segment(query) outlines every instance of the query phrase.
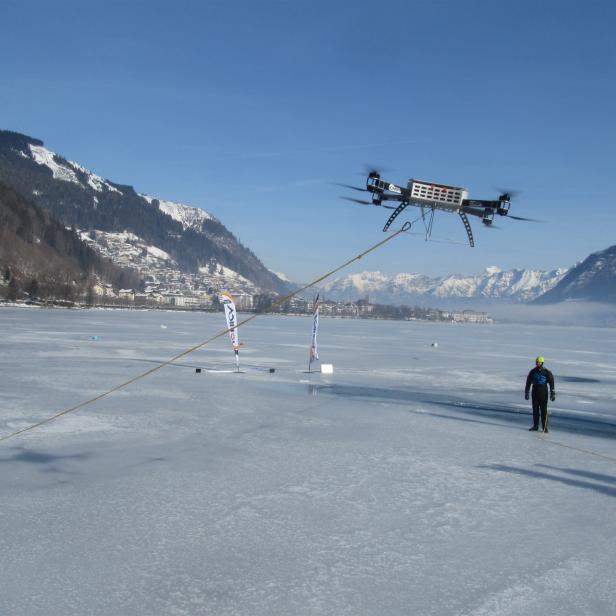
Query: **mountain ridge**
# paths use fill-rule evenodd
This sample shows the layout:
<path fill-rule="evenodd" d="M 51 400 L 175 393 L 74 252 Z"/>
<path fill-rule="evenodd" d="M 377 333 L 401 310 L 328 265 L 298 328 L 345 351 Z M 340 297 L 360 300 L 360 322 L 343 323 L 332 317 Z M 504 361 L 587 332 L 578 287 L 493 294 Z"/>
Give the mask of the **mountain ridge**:
<path fill-rule="evenodd" d="M 552 288 L 543 295 L 535 299 L 534 304 L 551 304 L 566 301 L 589 301 L 616 304 L 616 244 L 603 250 L 593 253 L 570 269 L 566 275 Z"/>
<path fill-rule="evenodd" d="M 435 301 L 442 305 L 467 307 L 471 305 L 486 305 L 494 301 L 506 301 L 516 303 L 528 302 L 538 297 L 556 285 L 569 270 L 562 268 L 550 271 L 514 269 L 506 272 L 495 266 L 490 266 L 480 275 L 460 275 L 454 274 L 438 277 L 432 277 L 415 273 L 401 273 L 391 276 L 376 272 L 363 272 L 336 279 L 321 286 L 322 292 L 333 299 L 344 301 L 355 301 L 369 296 L 370 300 L 382 303 L 413 305 L 434 305 Z"/>
<path fill-rule="evenodd" d="M 196 273 L 213 262 L 236 272 L 260 289 L 285 293 L 289 286 L 263 265 L 256 255 L 239 241 L 217 218 L 202 209 L 136 192 L 132 186 L 119 184 L 99 176 L 85 167 L 47 149 L 42 140 L 10 131 L 0 131 L 0 179 L 34 204 L 47 210 L 63 224 L 81 229 L 120 233 L 126 231 L 138 236 L 145 244 L 157 247 L 170 255 L 183 271 Z"/>

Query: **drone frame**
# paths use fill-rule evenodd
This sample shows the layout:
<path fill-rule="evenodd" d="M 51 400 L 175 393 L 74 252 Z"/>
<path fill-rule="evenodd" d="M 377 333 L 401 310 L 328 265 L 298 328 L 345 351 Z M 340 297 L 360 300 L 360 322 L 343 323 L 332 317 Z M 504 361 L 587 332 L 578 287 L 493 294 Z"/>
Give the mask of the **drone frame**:
<path fill-rule="evenodd" d="M 484 225 L 491 226 L 495 215 L 506 216 L 509 211 L 511 196 L 506 192 L 500 195 L 497 200 L 469 200 L 468 195 L 468 190 L 463 188 L 425 182 L 411 179 L 406 188 L 382 180 L 379 171 L 371 171 L 368 176 L 365 190 L 371 193 L 373 206 L 392 207 L 383 205 L 383 201 L 394 201 L 399 203 L 386 222 L 383 231 L 387 231 L 399 215 L 410 205 L 420 208 L 427 240 L 431 237 L 435 212 L 441 210 L 458 214 L 464 226 L 470 247 L 474 247 L 474 238 L 468 215 L 479 217 Z M 429 212 L 429 221 L 426 223 L 426 211 Z"/>

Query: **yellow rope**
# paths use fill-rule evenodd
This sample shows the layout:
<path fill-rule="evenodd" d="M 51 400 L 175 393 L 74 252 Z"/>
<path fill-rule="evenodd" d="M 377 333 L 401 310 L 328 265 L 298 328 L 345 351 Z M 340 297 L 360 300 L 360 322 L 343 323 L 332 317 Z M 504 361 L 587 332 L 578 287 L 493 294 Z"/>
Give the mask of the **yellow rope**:
<path fill-rule="evenodd" d="M 548 432 L 549 413 L 549 409 L 546 409 L 546 420 L 545 425 L 542 432 L 539 436 L 539 439 L 547 443 L 569 449 L 604 459 L 609 461 L 616 462 L 616 458 L 603 454 L 598 453 L 593 451 L 580 448 L 570 445 L 549 439 L 544 439 L 546 432 Z"/>
<path fill-rule="evenodd" d="M 0 442 L 7 440 L 48 423 L 97 401 L 151 374 L 223 336 L 229 332 L 228 328 L 204 341 L 182 352 L 168 360 L 94 397 L 69 408 L 63 410 L 45 419 L 9 434 L 0 438 Z M 402 228 L 358 255 L 350 259 L 341 265 L 291 293 L 278 299 L 271 304 L 268 309 L 280 305 L 307 289 L 322 281 L 382 246 L 410 228 L 410 223 L 405 223 Z M 235 325 L 239 328 L 264 313 L 257 312 Z"/>
<path fill-rule="evenodd" d="M 603 454 L 598 453 L 593 451 L 580 448 L 553 440 L 552 439 L 546 440 L 543 438 L 548 431 L 549 415 L 549 407 L 546 411 L 546 419 L 545 424 L 541 433 L 539 436 L 539 439 L 550 444 L 558 446 L 598 457 L 609 461 L 616 462 L 616 458 Z"/>
<path fill-rule="evenodd" d="M 603 454 L 570 445 L 549 439 L 544 439 L 543 434 L 539 437 L 543 442 L 584 453 L 613 462 L 616 462 L 616 458 Z"/>

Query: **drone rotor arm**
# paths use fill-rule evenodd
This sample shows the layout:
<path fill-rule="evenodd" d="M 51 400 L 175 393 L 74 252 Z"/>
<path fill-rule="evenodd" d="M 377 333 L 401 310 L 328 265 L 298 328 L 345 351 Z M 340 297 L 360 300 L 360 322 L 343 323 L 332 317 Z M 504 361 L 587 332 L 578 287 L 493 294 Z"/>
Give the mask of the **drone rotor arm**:
<path fill-rule="evenodd" d="M 486 209 L 482 208 L 467 206 L 463 206 L 459 212 L 460 215 L 464 214 L 482 218 L 486 215 Z"/>

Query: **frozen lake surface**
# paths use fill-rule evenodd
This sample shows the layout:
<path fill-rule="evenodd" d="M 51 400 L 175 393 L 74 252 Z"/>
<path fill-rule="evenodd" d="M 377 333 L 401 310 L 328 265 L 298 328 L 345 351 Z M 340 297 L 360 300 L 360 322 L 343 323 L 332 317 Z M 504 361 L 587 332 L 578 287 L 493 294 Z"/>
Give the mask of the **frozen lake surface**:
<path fill-rule="evenodd" d="M 306 374 L 311 318 L 259 317 L 240 329 L 242 374 L 231 373 L 235 363 L 227 336 L 98 401 L 36 429 L 0 443 L 0 612 L 1 616 L 136 615 L 292 616 L 309 615 L 613 615 L 616 603 L 616 341 L 615 330 L 513 325 L 473 325 L 321 319 L 319 352 L 323 362 L 334 364 L 334 375 Z M 224 314 L 120 311 L 80 311 L 0 308 L 0 437 L 94 397 L 224 330 Z M 553 402 L 549 436 L 530 433 L 529 403 L 523 400 L 525 376 L 539 353 L 556 375 L 557 402 Z"/>

